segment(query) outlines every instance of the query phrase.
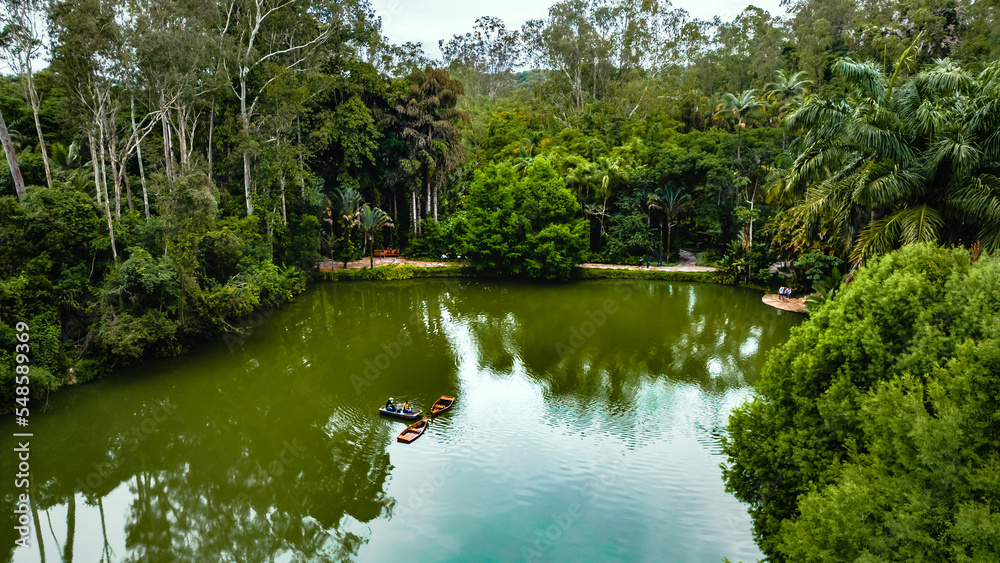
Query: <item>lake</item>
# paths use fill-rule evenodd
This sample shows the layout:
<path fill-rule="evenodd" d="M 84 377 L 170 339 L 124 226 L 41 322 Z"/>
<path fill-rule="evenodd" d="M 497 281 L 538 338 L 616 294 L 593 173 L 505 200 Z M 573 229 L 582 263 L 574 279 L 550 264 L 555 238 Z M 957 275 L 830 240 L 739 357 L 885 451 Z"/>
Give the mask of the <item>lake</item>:
<path fill-rule="evenodd" d="M 801 317 L 762 305 L 759 292 L 706 284 L 606 280 L 548 286 L 460 279 L 319 284 L 279 309 L 230 323 L 247 325 L 246 334 L 210 341 L 182 357 L 119 371 L 113 377 L 53 394 L 44 413 L 33 408 L 30 431 L 33 492 L 44 552 L 32 531 L 32 548 L 9 551 L 14 561 L 189 561 L 378 561 L 401 556 L 420 561 L 594 561 L 598 560 L 751 561 L 763 556 L 753 543 L 747 508 L 723 490 L 719 441 L 731 410 L 752 396 L 752 386 L 768 350 L 785 341 Z M 427 409 L 440 395 L 456 395 L 458 402 L 411 445 L 395 442 L 406 424 L 378 416 L 377 410 L 390 396 Z M 14 476 L 13 455 L 2 458 L 3 475 Z M 17 537 L 8 524 L 0 535 L 9 547 Z M 7 452 L 16 447 L 9 433 L 1 439 Z M 9 484 L 3 500 L 14 506 Z"/>

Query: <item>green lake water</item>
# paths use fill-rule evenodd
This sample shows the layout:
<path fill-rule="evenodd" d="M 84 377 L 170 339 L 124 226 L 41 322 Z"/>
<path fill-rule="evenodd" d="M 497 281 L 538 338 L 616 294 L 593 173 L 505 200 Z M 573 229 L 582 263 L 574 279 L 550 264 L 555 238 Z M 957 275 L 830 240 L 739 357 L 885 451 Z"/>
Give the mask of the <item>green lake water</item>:
<path fill-rule="evenodd" d="M 32 530 L 31 547 L 4 551 L 15 561 L 317 561 L 334 560 L 385 561 L 399 557 L 420 561 L 684 561 L 753 560 L 762 556 L 752 540 L 746 507 L 724 491 L 719 444 L 730 410 L 751 397 L 754 378 L 768 350 L 784 341 L 802 317 L 764 306 L 757 292 L 707 284 L 598 281 L 549 286 L 467 280 L 414 280 L 378 283 L 333 283 L 317 286 L 280 309 L 248 319 L 250 335 L 210 341 L 186 356 L 122 371 L 105 380 L 60 391 L 31 416 L 31 474 L 44 555 Z M 390 397 L 414 400 L 425 409 L 440 395 L 456 395 L 459 402 L 410 445 L 395 442 L 405 424 L 379 417 L 376 409 Z M 10 547 L 17 537 L 10 524 L 14 455 L 0 459 L 7 509 L 1 538 Z M 9 417 L 2 447 L 12 452 L 16 427 Z"/>

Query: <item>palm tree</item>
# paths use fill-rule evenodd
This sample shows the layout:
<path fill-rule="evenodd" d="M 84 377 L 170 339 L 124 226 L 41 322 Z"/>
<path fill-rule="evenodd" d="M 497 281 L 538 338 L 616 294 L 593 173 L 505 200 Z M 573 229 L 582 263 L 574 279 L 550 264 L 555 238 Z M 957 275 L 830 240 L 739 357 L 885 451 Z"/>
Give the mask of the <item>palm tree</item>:
<path fill-rule="evenodd" d="M 345 230 L 348 230 L 356 224 L 358 212 L 363 202 L 363 199 L 359 191 L 354 188 L 349 188 L 345 189 L 339 188 L 334 191 L 331 201 L 330 221 L 332 224 L 332 214 L 336 213 L 339 219 L 343 219 Z"/>
<path fill-rule="evenodd" d="M 765 105 L 757 100 L 757 89 L 750 89 L 737 94 L 725 93 L 714 115 L 715 119 L 720 120 L 724 119 L 733 121 L 738 134 L 737 159 L 738 163 L 742 164 L 741 157 L 741 131 L 762 113 Z"/>
<path fill-rule="evenodd" d="M 804 70 L 788 76 L 784 71 L 778 70 L 776 81 L 766 85 L 768 96 L 782 101 L 797 97 L 803 96 L 807 87 L 812 84 L 811 80 L 806 79 L 807 74 Z"/>
<path fill-rule="evenodd" d="M 1000 63 L 995 63 L 975 77 L 948 61 L 939 61 L 934 67 L 903 82 L 898 74 L 913 54 L 912 47 L 902 57 L 895 72 L 889 77 L 876 65 L 841 58 L 832 67 L 848 87 L 848 95 L 838 99 L 811 99 L 785 119 L 789 126 L 806 130 L 804 152 L 795 160 L 784 179 L 785 190 L 805 196 L 805 202 L 794 209 L 814 238 L 818 225 L 830 220 L 836 225 L 832 235 L 855 266 L 904 244 L 922 241 L 970 244 L 979 239 L 984 249 L 1000 250 L 1000 134 Z"/>
<path fill-rule="evenodd" d="M 655 190 L 647 194 L 647 207 L 658 212 L 661 235 L 660 240 L 660 259 L 663 259 L 663 234 L 665 223 L 667 228 L 667 241 L 666 248 L 668 261 L 671 254 L 671 245 L 672 229 L 677 223 L 679 216 L 690 207 L 692 203 L 690 195 L 669 184 L 666 189 L 659 187 Z"/>
<path fill-rule="evenodd" d="M 812 84 L 811 80 L 806 79 L 807 72 L 801 71 L 789 76 L 784 71 L 778 70 L 775 82 L 767 84 L 767 98 L 773 101 L 776 115 L 794 110 L 802 104 L 804 100 L 806 87 Z M 786 129 L 782 130 L 782 148 L 785 149 L 787 144 Z"/>
<path fill-rule="evenodd" d="M 438 202 L 438 187 L 446 176 L 461 165 L 464 152 L 458 122 L 470 120 L 468 114 L 456 108 L 459 96 L 465 92 L 461 83 L 451 77 L 445 69 L 432 69 L 429 65 L 425 70 L 411 74 L 406 80 L 409 86 L 396 108 L 394 119 L 402 128 L 402 137 L 408 141 L 411 159 L 419 161 L 422 187 L 426 188 L 426 216 L 433 216 L 437 220 Z M 418 196 L 415 191 L 411 197 L 414 234 L 419 223 Z"/>
<path fill-rule="evenodd" d="M 334 224 L 343 220 L 343 232 L 339 248 L 345 268 L 348 262 L 353 256 L 353 244 L 351 240 L 352 228 L 358 224 L 358 213 L 363 201 L 361 194 L 354 188 L 338 188 L 332 194 L 326 210 L 324 221 L 330 225 L 330 234 L 329 243 L 332 249 L 335 243 Z"/>
<path fill-rule="evenodd" d="M 531 141 L 526 139 L 519 143 L 518 144 L 518 148 L 513 151 L 514 157 L 514 168 L 522 173 L 522 175 L 525 175 L 534 162 L 534 158 L 533 154 L 535 150 L 535 144 Z"/>
<path fill-rule="evenodd" d="M 358 221 L 364 233 L 366 246 L 370 240 L 371 244 L 369 248 L 370 260 L 370 266 L 374 268 L 374 234 L 383 227 L 392 226 L 391 220 L 387 214 L 377 207 L 373 209 L 367 203 L 358 213 Z"/>

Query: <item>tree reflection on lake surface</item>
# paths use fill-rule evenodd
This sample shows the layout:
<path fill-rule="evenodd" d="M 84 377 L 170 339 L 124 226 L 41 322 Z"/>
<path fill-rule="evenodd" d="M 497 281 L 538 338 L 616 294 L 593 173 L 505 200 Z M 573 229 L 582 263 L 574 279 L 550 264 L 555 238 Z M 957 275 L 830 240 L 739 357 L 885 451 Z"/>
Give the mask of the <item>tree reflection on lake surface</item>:
<path fill-rule="evenodd" d="M 549 558 L 554 559 L 662 559 L 716 560 L 759 557 L 744 507 L 723 491 L 717 445 L 729 411 L 745 399 L 766 351 L 783 341 L 799 318 L 766 307 L 755 292 L 702 284 L 614 281 L 548 286 L 466 280 L 385 282 L 320 285 L 259 323 L 246 338 L 214 341 L 186 356 L 125 370 L 106 380 L 63 391 L 50 398 L 48 411 L 32 417 L 32 479 L 38 529 L 32 531 L 31 548 L 11 551 L 13 561 L 235 561 L 376 559 L 406 553 L 417 560 Z M 390 396 L 415 400 L 425 409 L 442 394 L 457 395 L 459 402 L 412 445 L 397 444 L 394 437 L 405 425 L 378 417 L 376 410 Z M 4 531 L 10 546 L 17 536 L 11 524 Z M 6 489 L 3 499 L 13 505 L 13 491 Z M 3 471 L 15 472 L 7 455 Z"/>

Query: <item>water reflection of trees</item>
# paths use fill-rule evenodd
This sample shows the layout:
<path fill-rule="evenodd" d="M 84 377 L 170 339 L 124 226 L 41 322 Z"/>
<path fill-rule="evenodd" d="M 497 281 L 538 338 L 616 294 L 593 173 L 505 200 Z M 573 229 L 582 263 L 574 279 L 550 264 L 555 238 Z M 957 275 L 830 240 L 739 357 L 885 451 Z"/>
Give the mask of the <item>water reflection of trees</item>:
<path fill-rule="evenodd" d="M 502 373 L 520 361 L 529 374 L 547 386 L 550 395 L 575 394 L 586 397 L 601 397 L 612 405 L 631 402 L 642 377 L 667 377 L 672 380 L 698 384 L 709 394 L 752 382 L 763 361 L 764 353 L 788 337 L 789 328 L 798 320 L 762 305 L 757 293 L 718 286 L 653 282 L 591 282 L 531 291 L 539 298 L 522 299 L 515 285 L 474 286 L 462 294 L 456 307 L 477 343 L 481 367 Z M 601 313 L 604 302 L 610 298 L 613 313 Z M 607 317 L 602 326 L 596 326 L 603 314 Z"/>
<path fill-rule="evenodd" d="M 313 411 L 318 424 L 297 427 L 282 438 L 267 428 L 270 417 L 263 413 L 308 408 L 300 401 L 271 393 L 259 403 L 240 409 L 213 413 L 213 423 L 200 423 L 201 405 L 171 396 L 177 410 L 149 433 L 143 433 L 141 443 L 134 450 L 133 429 L 150 419 L 157 401 L 141 393 L 117 397 L 122 401 L 143 406 L 132 413 L 77 405 L 73 416 L 101 422 L 73 441 L 48 447 L 39 440 L 34 456 L 33 481 L 39 486 L 37 504 L 44 514 L 56 505 L 68 503 L 68 522 L 59 535 L 65 538 L 65 561 L 72 560 L 75 495 L 82 492 L 89 506 L 97 506 L 102 516 L 106 508 L 103 499 L 125 482 L 133 498 L 128 510 L 126 528 L 127 554 L 118 553 L 112 560 L 269 561 L 286 552 L 310 560 L 340 560 L 357 550 L 362 539 L 338 529 L 345 515 L 366 523 L 381 514 L 391 503 L 384 493 L 385 479 L 390 470 L 385 427 L 357 425 L 332 435 L 322 429 L 326 413 Z M 36 430 L 38 436 L 55 436 L 61 431 L 56 428 Z M 204 388 L 203 393 L 219 394 L 217 389 Z M 48 528 L 41 520 L 39 529 Z"/>
<path fill-rule="evenodd" d="M 106 543 L 103 557 L 113 560 L 255 561 L 290 555 L 298 560 L 340 560 L 352 557 L 366 540 L 358 525 L 392 512 L 395 501 L 386 494 L 391 430 L 368 410 L 411 380 L 414 388 L 458 392 L 457 361 L 445 325 L 459 323 L 474 341 L 481 368 L 503 374 L 519 363 L 554 398 L 601 402 L 602 412 L 629 413 L 646 378 L 666 378 L 699 386 L 708 394 L 719 394 L 751 377 L 762 361 L 762 352 L 786 338 L 793 320 L 762 307 L 756 294 L 716 286 L 635 282 L 616 294 L 614 283 L 592 282 L 563 286 L 523 288 L 517 284 L 432 280 L 385 284 L 329 284 L 300 298 L 261 326 L 230 354 L 222 343 L 196 352 L 191 356 L 133 371 L 55 397 L 53 414 L 33 418 L 32 466 L 37 530 L 56 537 L 59 551 L 40 554 L 43 559 L 71 562 L 75 542 L 95 542 L 72 532 L 83 519 L 98 517 L 107 543 L 107 515 L 126 510 L 125 553 L 113 553 Z M 404 332 L 410 343 L 380 376 L 358 390 L 349 382 L 384 345 Z M 569 337 L 610 297 L 619 309 L 576 349 Z M 51 535 L 47 520 L 65 510 L 66 526 L 54 522 Z M 12 526 L 6 526 L 2 538 L 13 546 Z M 722 361 L 718 374 L 709 372 L 712 360 Z M 572 348 L 566 355 L 555 349 L 559 341 Z M 5 488 L 2 499 L 10 506 L 15 499 Z M 158 421 L 167 405 L 175 407 L 165 420 Z M 110 494 L 131 496 L 127 506 Z"/>
<path fill-rule="evenodd" d="M 45 553 L 42 558 L 71 562 L 75 542 L 83 541 L 74 531 L 81 514 L 100 517 L 106 535 L 105 512 L 126 509 L 125 540 L 127 553 L 112 553 L 105 534 L 104 558 L 112 560 L 267 561 L 290 555 L 293 560 L 342 560 L 352 557 L 366 540 L 350 522 L 366 523 L 391 512 L 395 501 L 386 494 L 386 481 L 391 469 L 387 447 L 392 440 L 390 428 L 366 409 L 386 399 L 379 385 L 396 380 L 426 350 L 445 351 L 441 358 L 423 362 L 441 379 L 430 386 L 454 389 L 454 361 L 440 329 L 448 295 L 437 285 L 414 283 L 392 287 L 357 284 L 330 285 L 305 296 L 255 330 L 233 353 L 213 347 L 153 369 L 168 374 L 144 376 L 139 370 L 69 392 L 52 416 L 38 417 L 32 449 L 34 494 L 40 514 L 37 528 L 60 544 L 60 553 Z M 349 375 L 361 374 L 372 347 L 404 330 L 413 341 L 389 374 L 358 393 L 349 385 Z M 127 508 L 107 498 L 124 483 L 132 499 Z M 186 377 L 171 365 L 201 365 L 198 377 Z M 66 510 L 66 523 L 55 522 L 50 536 L 46 518 Z"/>

